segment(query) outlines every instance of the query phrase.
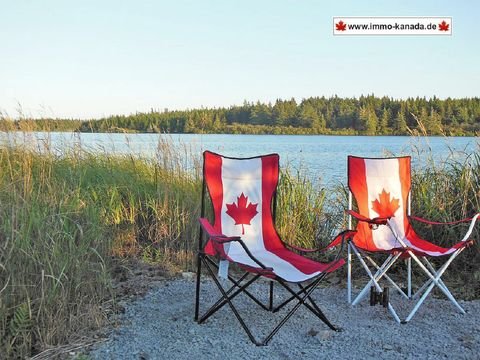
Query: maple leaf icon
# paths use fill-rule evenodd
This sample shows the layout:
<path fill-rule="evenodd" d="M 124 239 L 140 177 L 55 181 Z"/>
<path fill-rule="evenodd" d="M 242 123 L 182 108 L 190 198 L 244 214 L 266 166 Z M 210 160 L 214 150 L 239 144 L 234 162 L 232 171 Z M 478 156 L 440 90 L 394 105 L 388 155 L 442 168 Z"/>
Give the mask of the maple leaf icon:
<path fill-rule="evenodd" d="M 248 199 L 249 198 L 242 193 L 237 199 L 237 204 L 234 202 L 230 204 L 226 204 L 227 208 L 226 213 L 235 220 L 235 225 L 242 225 L 242 236 L 245 232 L 244 225 L 250 225 L 250 222 L 256 215 L 258 213 L 257 208 L 258 203 L 256 204 L 251 203 L 247 205 Z"/>
<path fill-rule="evenodd" d="M 387 193 L 384 188 L 380 194 L 379 193 L 379 198 L 373 201 L 372 202 L 372 208 L 377 214 L 378 212 L 380 218 L 386 218 L 394 216 L 395 212 L 400 208 L 399 203 L 399 199 L 394 198 L 390 199 L 390 193 Z"/>
<path fill-rule="evenodd" d="M 444 21 L 446 20 L 443 20 L 442 23 L 439 24 L 439 31 L 448 31 L 449 29 L 449 24 Z"/>
<path fill-rule="evenodd" d="M 344 23 L 341 19 L 339 22 L 335 24 L 337 32 L 338 31 L 345 31 L 346 29 L 346 23 Z"/>

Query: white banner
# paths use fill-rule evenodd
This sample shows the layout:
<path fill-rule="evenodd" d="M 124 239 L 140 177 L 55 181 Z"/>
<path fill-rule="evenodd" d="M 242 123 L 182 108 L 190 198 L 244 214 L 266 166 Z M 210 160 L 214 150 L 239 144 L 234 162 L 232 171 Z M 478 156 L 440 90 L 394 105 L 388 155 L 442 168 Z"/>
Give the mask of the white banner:
<path fill-rule="evenodd" d="M 343 36 L 354 35 L 452 35 L 452 17 L 379 17 L 354 17 L 341 16 L 337 17 L 333 17 L 333 35 L 339 35 Z"/>

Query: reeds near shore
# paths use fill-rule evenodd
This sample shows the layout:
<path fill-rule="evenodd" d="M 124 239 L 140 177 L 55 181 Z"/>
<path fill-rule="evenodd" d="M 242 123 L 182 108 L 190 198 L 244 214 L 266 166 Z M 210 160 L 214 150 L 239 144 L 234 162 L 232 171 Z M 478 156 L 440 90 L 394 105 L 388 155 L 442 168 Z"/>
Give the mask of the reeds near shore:
<path fill-rule="evenodd" d="M 112 258 L 135 257 L 154 263 L 168 264 L 182 270 L 193 270 L 198 228 L 197 219 L 200 212 L 201 172 L 201 154 L 195 154 L 188 147 L 179 148 L 160 138 L 156 159 L 144 159 L 131 155 L 115 156 L 99 152 L 91 153 L 78 146 L 59 156 L 46 143 L 41 151 L 12 146 L 0 148 L 0 353 L 11 358 L 21 358 L 67 342 L 83 333 L 102 326 L 106 319 L 106 304 L 114 297 L 111 281 Z M 344 228 L 345 189 L 320 189 L 292 169 L 282 169 L 278 193 L 277 228 L 287 242 L 304 247 L 317 247 L 327 244 L 333 231 Z M 461 160 L 452 159 L 439 164 L 429 163 L 414 175 L 414 211 L 417 215 L 442 221 L 458 219 L 480 209 L 480 155 L 474 152 Z M 480 297 L 480 271 L 473 265 L 480 260 L 478 243 L 457 259 L 450 270 L 459 286 L 468 283 L 468 298 Z M 460 238 L 462 225 L 447 230 L 434 226 L 422 226 L 418 230 L 429 238 L 433 236 L 438 244 L 444 245 Z M 474 237 L 479 238 L 478 226 Z"/>

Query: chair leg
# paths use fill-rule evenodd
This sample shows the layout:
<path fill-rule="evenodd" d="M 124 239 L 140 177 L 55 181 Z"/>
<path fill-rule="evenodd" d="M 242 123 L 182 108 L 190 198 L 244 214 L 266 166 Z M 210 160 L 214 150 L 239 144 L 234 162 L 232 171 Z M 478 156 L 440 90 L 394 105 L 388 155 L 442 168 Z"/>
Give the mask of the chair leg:
<path fill-rule="evenodd" d="M 196 286 L 195 307 L 195 311 L 194 320 L 198 322 L 199 313 L 200 291 L 201 271 L 201 266 L 202 258 L 201 260 L 202 255 L 198 253 L 197 258 L 197 267 Z"/>
<path fill-rule="evenodd" d="M 383 276 L 402 296 L 408 299 L 408 296 L 386 273 Z M 380 270 L 380 266 L 369 256 L 366 256 L 366 259 L 378 270 Z"/>
<path fill-rule="evenodd" d="M 293 291 L 284 281 L 278 280 L 279 283 L 289 292 L 293 295 L 292 298 L 288 299 L 285 303 L 289 302 L 295 298 L 303 304 L 307 308 L 313 313 L 329 327 L 333 330 L 337 331 L 337 328 L 329 322 L 329 321 L 323 313 L 315 303 L 315 308 L 308 303 L 304 299 L 308 299 L 311 293 L 312 293 L 313 289 L 317 287 L 320 281 L 325 277 L 326 273 L 325 273 L 316 280 L 298 292 Z M 300 294 L 304 294 L 303 300 L 300 296 Z M 310 297 L 310 301 L 314 302 L 313 301 Z"/>
<path fill-rule="evenodd" d="M 322 321 L 323 321 L 327 320 L 326 324 L 333 330 L 337 330 L 328 320 L 322 311 L 311 297 L 309 294 L 306 298 L 310 301 L 312 308 L 313 306 L 317 313 L 316 315 L 321 317 Z M 303 293 L 306 293 L 308 289 L 309 288 L 304 287 L 300 284 L 298 284 L 299 288 L 301 289 Z M 297 293 L 300 294 L 300 293 L 301 292 Z"/>
<path fill-rule="evenodd" d="M 230 307 L 235 316 L 251 341 L 258 346 L 263 345 L 265 345 L 261 342 L 257 342 L 255 338 L 249 329 L 233 304 L 230 298 L 225 291 L 216 276 L 212 269 L 208 263 L 204 263 L 212 276 L 212 278 L 220 291 L 223 297 L 226 301 Z"/>
<path fill-rule="evenodd" d="M 431 273 L 416 256 L 410 252 L 409 252 L 413 258 L 430 278 L 432 282 L 429 287 L 433 288 L 435 284 L 459 310 L 464 314 L 465 312 L 455 299 L 451 293 L 445 285 L 441 279 L 441 277 L 455 257 L 462 252 L 463 248 L 458 250 L 452 254 L 447 262 L 443 264 L 443 266 L 436 273 L 434 269 Z M 427 288 L 426 292 L 429 291 Z"/>
<path fill-rule="evenodd" d="M 352 257 L 350 241 L 347 245 L 347 300 L 350 305 L 352 302 L 352 276 L 351 272 L 352 268 Z"/>
<path fill-rule="evenodd" d="M 232 301 L 236 296 L 242 292 L 247 293 L 246 288 L 261 276 L 257 274 L 244 284 L 240 285 L 240 281 L 232 281 L 235 283 L 227 290 L 222 286 L 215 273 L 214 268 L 215 262 L 210 263 L 209 259 L 204 256 L 201 260 L 214 281 L 222 296 L 197 322 L 202 323 L 227 303 L 237 319 L 251 341 L 258 346 L 262 346 L 267 345 L 272 338 L 297 310 L 302 305 L 306 306 L 313 313 L 328 326 L 333 330 L 338 331 L 336 327 L 332 325 L 311 297 L 312 292 L 314 291 L 326 275 L 326 272 L 311 283 L 304 287 L 299 284 L 300 291 L 296 292 L 291 289 L 285 282 L 280 279 L 276 279 L 285 289 L 293 295 L 285 304 L 289 302 L 293 299 L 297 299 L 297 303 L 293 307 L 280 321 L 266 337 L 261 341 L 257 341 L 234 305 Z M 273 280 L 269 285 L 269 294 L 270 298 L 268 307 L 264 306 L 264 309 L 274 311 L 278 309 L 273 307 Z M 197 294 L 197 303 L 199 302 L 198 298 L 200 294 Z M 246 278 L 242 277 L 241 281 Z M 310 305 L 307 300 L 312 303 Z"/>
<path fill-rule="evenodd" d="M 454 297 L 453 296 L 447 287 L 444 283 L 441 278 L 438 278 L 438 284 L 437 286 L 441 287 L 446 292 L 452 297 Z M 423 259 L 425 263 L 432 273 L 433 274 L 437 274 L 438 272 L 425 257 Z M 440 270 L 442 269 L 441 267 Z M 455 302 L 456 304 L 456 301 Z"/>
<path fill-rule="evenodd" d="M 289 298 L 285 300 L 280 304 L 275 307 L 272 311 L 273 313 L 277 312 L 283 308 L 285 306 L 296 298 L 296 296 L 294 295 Z M 304 290 L 299 292 L 298 294 L 303 293 L 305 290 L 310 288 L 313 284 L 314 283 L 311 283 L 309 284 L 303 288 Z M 293 290 L 289 293 L 293 294 L 291 293 L 295 294 L 295 291 L 294 293 Z"/>
<path fill-rule="evenodd" d="M 436 285 L 447 297 L 460 311 L 461 313 L 465 314 L 464 310 L 458 303 L 451 293 L 441 280 L 441 277 L 455 257 L 464 249 L 462 248 L 452 254 L 447 262 L 436 272 L 433 269 L 432 273 L 419 259 L 413 252 L 409 251 L 409 254 L 413 259 L 427 275 L 430 279 L 430 284 L 420 298 L 414 308 L 407 317 L 404 322 L 409 322 L 413 317 L 426 298 L 430 293 Z M 428 263 L 430 266 L 432 265 Z"/>
<path fill-rule="evenodd" d="M 296 304 L 286 315 L 280 322 L 264 340 L 262 345 L 267 345 L 271 339 L 289 319 L 298 309 L 302 304 L 308 308 L 315 314 L 320 317 L 323 322 L 333 330 L 338 331 L 338 329 L 332 325 L 319 308 L 320 314 L 317 314 L 309 304 L 305 302 L 307 298 L 308 299 L 312 299 L 310 297 L 311 293 L 315 290 L 321 281 L 325 276 L 321 276 L 316 280 L 314 281 L 312 286 L 307 290 L 302 298 L 296 293 L 287 285 L 283 281 L 279 279 L 278 282 L 286 289 L 290 292 L 294 294 L 298 301 Z"/>
<path fill-rule="evenodd" d="M 412 299 L 412 278 L 411 276 L 412 274 L 411 259 L 410 256 L 407 260 L 407 294 L 409 299 Z"/>
<path fill-rule="evenodd" d="M 228 303 L 228 300 L 222 296 L 214 305 L 212 305 L 200 319 L 198 322 L 200 324 L 204 322 L 211 316 L 216 312 L 221 309 L 224 305 Z M 238 287 L 238 289 L 232 294 L 230 293 L 237 287 L 234 284 L 226 293 L 230 301 L 234 299 L 238 295 L 243 292 L 245 292 L 247 287 L 249 286 L 261 276 L 257 275 L 251 279 L 243 285 Z"/>

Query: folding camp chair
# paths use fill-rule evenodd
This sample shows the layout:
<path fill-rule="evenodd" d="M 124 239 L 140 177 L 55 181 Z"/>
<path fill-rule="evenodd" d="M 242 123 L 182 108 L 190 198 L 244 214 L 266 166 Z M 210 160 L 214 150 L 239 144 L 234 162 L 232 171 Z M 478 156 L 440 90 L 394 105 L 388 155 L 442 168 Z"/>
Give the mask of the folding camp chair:
<path fill-rule="evenodd" d="M 247 334 L 250 340 L 257 345 L 266 345 L 271 339 L 302 304 L 306 307 L 332 330 L 336 330 L 311 297 L 312 293 L 326 275 L 342 266 L 346 262 L 339 258 L 340 250 L 334 261 L 327 263 L 316 262 L 288 249 L 279 236 L 274 225 L 276 190 L 279 172 L 279 155 L 273 154 L 249 158 L 232 158 L 206 151 L 204 155 L 204 182 L 202 194 L 201 225 L 198 253 L 196 292 L 195 319 L 198 323 L 202 323 L 227 304 Z M 276 312 L 295 299 L 295 304 L 283 318 L 263 340 L 257 341 L 243 319 L 232 300 L 242 292 L 266 311 Z M 213 279 L 222 296 L 200 317 L 200 280 L 202 265 Z M 254 295 L 249 286 L 261 277 L 268 279 L 269 289 L 269 302 L 265 305 Z M 289 292 L 289 298 L 274 307 L 273 300 L 273 287 L 274 281 Z M 207 187 L 212 202 L 214 221 L 212 226 L 205 217 L 205 191 Z M 228 264 L 236 263 L 244 274 L 239 278 L 228 272 Z M 350 233 L 344 232 L 335 238 L 327 248 L 335 247 Z M 300 290 L 293 290 L 290 283 L 297 283 Z M 225 284 L 231 284 L 228 289 Z M 294 248 L 299 251 L 305 249 Z M 207 239 L 204 243 L 205 234 Z"/>
<path fill-rule="evenodd" d="M 409 322 L 436 285 L 461 312 L 465 313 L 446 286 L 441 277 L 454 259 L 468 246 L 474 241 L 469 239 L 479 214 L 470 218 L 447 224 L 452 224 L 471 221 L 466 235 L 460 241 L 449 248 L 440 247 L 423 239 L 415 232 L 410 223 L 410 219 L 431 223 L 424 219 L 410 216 L 411 165 L 411 157 L 385 158 L 364 158 L 348 156 L 349 211 L 349 229 L 352 225 L 352 217 L 357 219 L 356 233 L 348 243 L 347 280 L 348 301 L 353 305 L 357 304 L 370 292 L 370 305 L 380 303 L 387 307 L 397 322 Z M 402 296 L 407 299 L 419 299 L 405 320 L 401 321 L 390 301 L 389 287 L 381 288 L 380 282 L 382 278 Z M 356 256 L 370 279 L 368 283 L 352 302 L 352 253 Z M 398 259 L 405 259 L 407 263 L 407 287 L 401 287 L 387 273 Z M 412 259 L 427 276 L 429 280 L 412 295 Z M 427 258 L 443 256 L 448 258 L 437 271 Z M 387 255 L 386 260 L 379 266 L 372 257 L 373 252 Z M 352 193 L 358 206 L 358 212 L 352 211 Z"/>

